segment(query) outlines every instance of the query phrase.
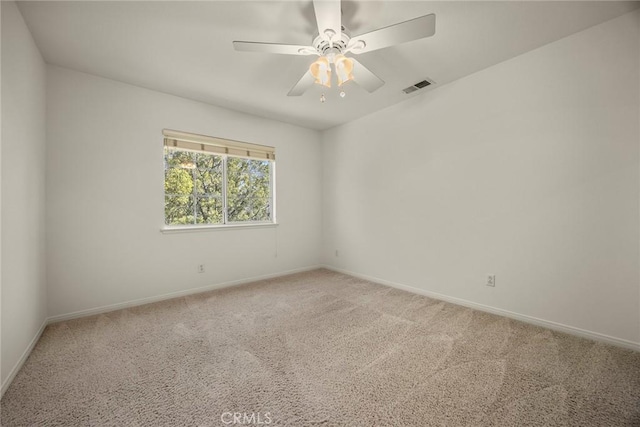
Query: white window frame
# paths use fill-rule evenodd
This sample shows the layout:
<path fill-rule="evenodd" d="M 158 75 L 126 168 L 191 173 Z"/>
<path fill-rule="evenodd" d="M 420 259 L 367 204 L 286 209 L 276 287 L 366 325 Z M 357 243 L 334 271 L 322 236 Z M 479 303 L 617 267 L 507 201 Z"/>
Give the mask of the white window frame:
<path fill-rule="evenodd" d="M 213 152 L 208 153 L 204 152 L 205 154 L 218 156 L 222 158 L 222 210 L 223 222 L 218 224 L 186 224 L 172 225 L 166 224 L 166 217 L 163 210 L 163 225 L 160 232 L 188 232 L 217 230 L 274 227 L 278 225 L 276 218 L 276 173 L 275 154 L 272 154 L 273 158 L 255 158 L 237 155 L 232 155 Z M 242 158 L 246 158 L 250 160 L 268 161 L 269 167 L 269 174 L 270 196 L 269 194 L 270 217 L 270 221 L 247 221 L 229 222 L 228 219 L 227 168 L 227 161 L 229 157 Z M 197 151 L 176 147 L 175 150 L 196 152 Z M 163 176 L 163 200 L 165 196 L 164 189 L 164 183 L 167 176 Z M 234 141 L 229 141 L 235 145 L 244 143 Z M 163 165 L 164 163 L 165 150 L 163 146 Z M 162 131 L 166 135 L 168 134 L 164 132 L 176 132 L 175 131 Z M 198 135 L 193 135 L 198 137 L 209 138 Z M 222 139 L 215 138 L 218 142 Z"/>

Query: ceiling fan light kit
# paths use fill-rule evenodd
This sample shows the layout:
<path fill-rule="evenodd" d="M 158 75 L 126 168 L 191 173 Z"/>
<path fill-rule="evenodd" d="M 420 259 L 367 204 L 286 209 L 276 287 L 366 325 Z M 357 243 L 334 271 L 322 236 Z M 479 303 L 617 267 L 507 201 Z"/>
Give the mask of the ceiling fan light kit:
<path fill-rule="evenodd" d="M 384 85 L 384 81 L 353 57 L 346 57 L 345 54 L 355 55 L 435 35 L 435 15 L 431 14 L 369 32 L 352 38 L 350 32 L 342 25 L 341 4 L 339 0 L 314 0 L 313 5 L 319 34 L 314 38 L 311 46 L 302 46 L 272 43 L 237 41 L 233 42 L 234 48 L 239 51 L 274 53 L 292 55 L 315 55 L 319 56 L 289 92 L 287 96 L 300 96 L 315 83 L 330 88 L 331 84 L 332 67 L 337 77 L 338 87 L 349 81 L 353 81 L 371 94 Z M 323 93 L 320 100 L 323 104 L 326 99 Z M 345 93 L 343 89 L 339 95 L 344 99 Z"/>
<path fill-rule="evenodd" d="M 341 86 L 345 83 L 353 79 L 353 60 L 341 54 L 330 53 L 329 55 L 321 57 L 309 66 L 309 71 L 314 78 L 314 82 L 329 88 L 331 87 L 331 65 L 333 64 L 338 81 L 338 86 Z"/>

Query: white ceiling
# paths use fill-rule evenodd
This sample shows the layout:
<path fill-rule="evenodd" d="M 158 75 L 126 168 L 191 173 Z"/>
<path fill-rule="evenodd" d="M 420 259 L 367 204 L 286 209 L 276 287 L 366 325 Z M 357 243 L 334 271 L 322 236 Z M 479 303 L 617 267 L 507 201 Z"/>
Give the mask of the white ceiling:
<path fill-rule="evenodd" d="M 232 40 L 259 41 L 310 45 L 315 26 L 312 1 L 195 1 L 194 2 L 105 2 L 71 1 L 20 2 L 19 7 L 46 62 L 159 91 L 315 129 L 324 129 L 343 123 L 395 104 L 413 96 L 429 96 L 430 87 L 406 96 L 402 89 L 426 78 L 442 85 L 635 9 L 639 2 L 597 1 L 546 2 L 542 1 L 457 2 L 393 1 L 343 1 L 343 24 L 355 35 L 430 13 L 436 13 L 436 33 L 433 37 L 360 55 L 359 60 L 387 83 L 372 95 L 349 82 L 346 98 L 340 99 L 336 87 L 326 91 L 327 103 L 320 104 L 321 86 L 315 86 L 301 97 L 286 97 L 287 93 L 315 58 L 233 51 Z"/>

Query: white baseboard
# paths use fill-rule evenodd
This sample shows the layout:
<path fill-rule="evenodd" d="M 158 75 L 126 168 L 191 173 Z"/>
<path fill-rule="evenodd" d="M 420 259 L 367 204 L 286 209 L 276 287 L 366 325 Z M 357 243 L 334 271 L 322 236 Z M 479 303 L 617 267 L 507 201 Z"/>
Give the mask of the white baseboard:
<path fill-rule="evenodd" d="M 8 376 L 2 384 L 0 388 L 0 398 L 2 397 L 21 368 L 26 361 L 42 334 L 44 330 L 48 324 L 48 319 L 45 319 L 37 332 L 19 359 L 10 372 Z"/>
<path fill-rule="evenodd" d="M 201 293 L 213 290 L 236 286 L 253 282 L 317 269 L 323 267 L 319 265 L 305 267 L 264 275 L 224 282 L 186 290 L 173 292 L 150 297 L 142 298 L 104 306 L 58 315 L 52 316 L 47 319 L 48 324 L 99 314 L 161 301 L 179 297 Z"/>
<path fill-rule="evenodd" d="M 486 312 L 510 318 L 534 325 L 569 334 L 637 351 L 640 351 L 640 343 L 627 340 L 563 324 L 505 310 L 446 295 L 374 277 L 338 268 L 328 265 L 322 265 L 323 268 L 391 287 L 417 294 Z"/>

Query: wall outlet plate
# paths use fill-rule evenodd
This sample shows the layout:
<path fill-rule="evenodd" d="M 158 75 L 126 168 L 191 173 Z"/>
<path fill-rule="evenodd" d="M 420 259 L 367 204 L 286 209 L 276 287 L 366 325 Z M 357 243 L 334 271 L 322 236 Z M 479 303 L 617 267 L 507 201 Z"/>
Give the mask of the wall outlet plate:
<path fill-rule="evenodd" d="M 495 287 L 495 280 L 496 276 L 494 275 L 488 275 L 487 278 L 486 286 Z"/>

